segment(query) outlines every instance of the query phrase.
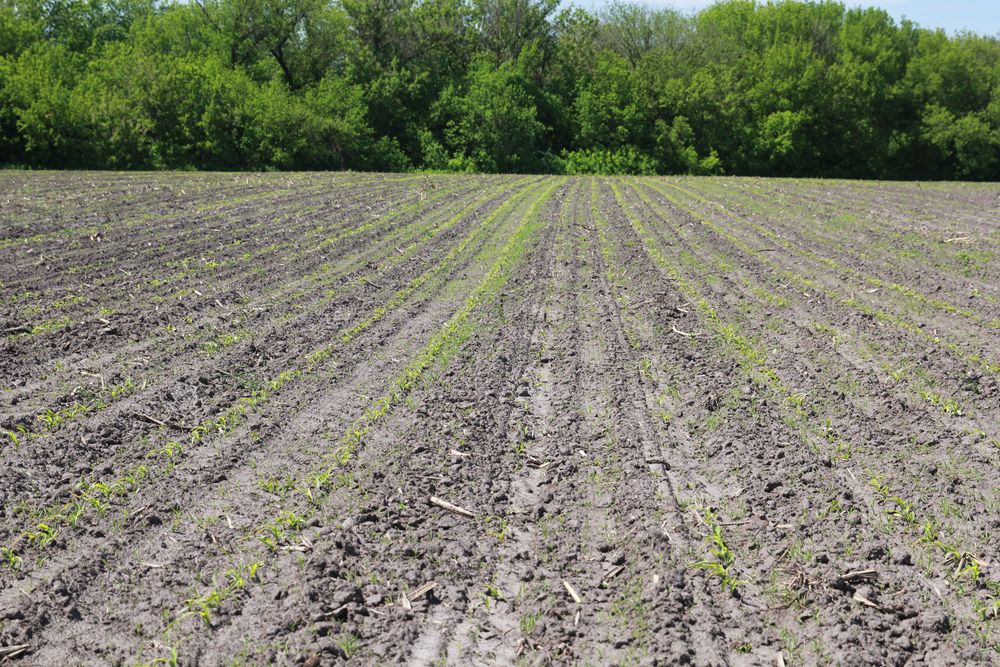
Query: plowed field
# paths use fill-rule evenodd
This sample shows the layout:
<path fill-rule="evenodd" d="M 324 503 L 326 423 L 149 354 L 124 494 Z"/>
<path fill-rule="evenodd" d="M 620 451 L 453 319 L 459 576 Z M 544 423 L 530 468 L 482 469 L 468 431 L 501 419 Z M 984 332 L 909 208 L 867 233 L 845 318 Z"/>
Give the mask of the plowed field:
<path fill-rule="evenodd" d="M 116 174 L 7 172 L 0 179 L 0 663 L 48 664 L 699 664 L 988 665 L 1000 660 L 1000 186 L 681 178 L 599 178 L 334 174 Z"/>

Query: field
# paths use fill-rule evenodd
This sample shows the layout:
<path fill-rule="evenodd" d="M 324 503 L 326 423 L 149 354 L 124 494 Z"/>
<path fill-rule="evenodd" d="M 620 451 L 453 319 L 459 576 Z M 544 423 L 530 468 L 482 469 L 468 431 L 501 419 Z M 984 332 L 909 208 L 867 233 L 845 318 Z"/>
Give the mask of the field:
<path fill-rule="evenodd" d="M 6 172 L 0 176 L 0 661 L 16 664 L 634 664 L 995 664 L 1000 657 L 1000 185 L 732 179 L 341 174 L 53 173 Z"/>

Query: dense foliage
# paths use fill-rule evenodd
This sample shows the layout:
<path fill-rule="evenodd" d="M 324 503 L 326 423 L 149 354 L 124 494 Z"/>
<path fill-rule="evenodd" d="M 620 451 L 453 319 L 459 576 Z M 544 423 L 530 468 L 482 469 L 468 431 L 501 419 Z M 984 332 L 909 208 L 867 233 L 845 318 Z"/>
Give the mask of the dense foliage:
<path fill-rule="evenodd" d="M 0 163 L 55 167 L 257 169 L 426 169 L 572 173 L 711 173 L 899 178 L 997 179 L 1000 174 L 1000 42 L 994 38 L 927 30 L 876 9 L 848 9 L 840 3 L 722 1 L 692 16 L 621 3 L 596 12 L 559 8 L 558 0 L 196 0 L 166 4 L 148 0 L 0 0 Z"/>

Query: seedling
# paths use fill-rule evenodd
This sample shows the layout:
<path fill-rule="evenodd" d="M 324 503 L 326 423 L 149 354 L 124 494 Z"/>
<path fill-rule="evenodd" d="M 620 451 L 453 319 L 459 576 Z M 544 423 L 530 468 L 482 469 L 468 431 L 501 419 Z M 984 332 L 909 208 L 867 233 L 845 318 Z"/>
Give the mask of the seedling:
<path fill-rule="evenodd" d="M 539 611 L 532 613 L 524 613 L 519 619 L 519 628 L 523 636 L 530 635 L 536 626 L 541 615 Z"/>
<path fill-rule="evenodd" d="M 337 640 L 337 645 L 344 654 L 345 657 L 349 659 L 356 655 L 361 650 L 361 645 L 360 638 L 352 633 L 344 633 L 339 636 Z"/>
<path fill-rule="evenodd" d="M 35 544 L 40 550 L 52 542 L 58 536 L 58 530 L 44 523 L 39 523 L 34 530 L 27 533 L 28 540 Z"/>
<path fill-rule="evenodd" d="M 11 548 L 5 547 L 0 547 L 0 560 L 5 568 L 13 572 L 15 572 L 19 570 L 22 564 L 22 560 Z"/>
<path fill-rule="evenodd" d="M 509 523 L 506 518 L 497 516 L 488 516 L 485 521 L 487 527 L 485 533 L 486 535 L 495 539 L 499 542 L 504 542 L 511 534 Z"/>
<path fill-rule="evenodd" d="M 742 582 L 733 577 L 730 570 L 735 561 L 735 556 L 726 543 L 724 537 L 721 526 L 718 525 L 714 512 L 709 508 L 705 513 L 705 520 L 711 531 L 710 538 L 712 545 L 710 551 L 714 560 L 703 560 L 692 564 L 693 568 L 706 570 L 713 576 L 719 577 L 723 589 L 733 594 Z"/>

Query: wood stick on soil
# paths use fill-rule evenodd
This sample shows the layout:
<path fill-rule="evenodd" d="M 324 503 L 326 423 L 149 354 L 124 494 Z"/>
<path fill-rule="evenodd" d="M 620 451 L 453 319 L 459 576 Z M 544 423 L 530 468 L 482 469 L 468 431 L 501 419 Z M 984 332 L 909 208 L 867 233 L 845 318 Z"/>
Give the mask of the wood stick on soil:
<path fill-rule="evenodd" d="M 672 325 L 671 328 L 674 333 L 686 337 L 696 337 L 702 335 L 699 333 L 692 333 L 686 332 L 679 330 L 676 326 Z"/>
<path fill-rule="evenodd" d="M 30 650 L 31 646 L 30 644 L 18 644 L 20 645 L 15 645 L 0 647 L 0 662 L 5 662 L 11 659 L 16 658 L 25 654 Z"/>
<path fill-rule="evenodd" d="M 12 327 L 8 328 L 3 331 L 3 335 L 8 335 L 21 333 L 25 333 L 30 334 L 33 330 L 33 326 L 29 324 L 22 324 Z"/>
<path fill-rule="evenodd" d="M 132 415 L 141 421 L 143 421 L 157 425 L 181 431 L 187 431 L 191 429 L 185 425 L 167 421 L 164 421 L 143 413 L 136 412 Z"/>
<path fill-rule="evenodd" d="M 453 504 L 447 501 L 431 496 L 429 502 L 433 505 L 452 513 L 468 518 L 475 518 L 475 514 L 469 510 Z"/>
<path fill-rule="evenodd" d="M 882 606 L 868 599 L 859 593 L 854 591 L 852 598 L 856 601 L 864 605 L 874 609 L 882 611 L 883 610 Z"/>
<path fill-rule="evenodd" d="M 608 572 L 604 575 L 599 585 L 601 588 L 605 588 L 609 584 L 610 580 L 619 575 L 625 569 L 624 565 L 620 565 L 613 568 Z"/>
<path fill-rule="evenodd" d="M 412 602 L 414 602 L 425 595 L 436 586 L 436 582 L 431 581 L 423 584 L 409 593 L 404 590 L 401 595 L 400 601 L 403 607 L 407 610 L 412 610 Z"/>
<path fill-rule="evenodd" d="M 361 279 L 364 282 L 378 289 L 382 289 L 381 285 L 362 276 Z"/>
<path fill-rule="evenodd" d="M 156 418 L 146 414 L 142 413 L 134 413 L 134 416 L 141 421 L 143 421 L 161 426 L 167 426 L 166 422 L 160 420 Z"/>
<path fill-rule="evenodd" d="M 964 236 L 966 237 L 955 237 L 944 240 L 944 243 L 952 243 L 968 241 L 970 240 L 970 237 Z"/>
<path fill-rule="evenodd" d="M 99 379 L 101 386 L 102 390 L 106 388 L 106 384 L 103 375 L 83 369 L 79 372 L 83 375 Z"/>
<path fill-rule="evenodd" d="M 872 569 L 864 570 L 850 571 L 838 577 L 838 580 L 845 583 L 850 583 L 875 579 L 879 576 L 877 571 Z"/>
<path fill-rule="evenodd" d="M 417 600 L 425 595 L 432 590 L 436 586 L 436 582 L 430 581 L 413 590 L 408 596 L 411 602 Z"/>
<path fill-rule="evenodd" d="M 562 583 L 565 589 L 570 596 L 576 604 L 582 604 L 582 599 L 573 587 L 568 581 L 564 580 L 563 579 Z"/>

